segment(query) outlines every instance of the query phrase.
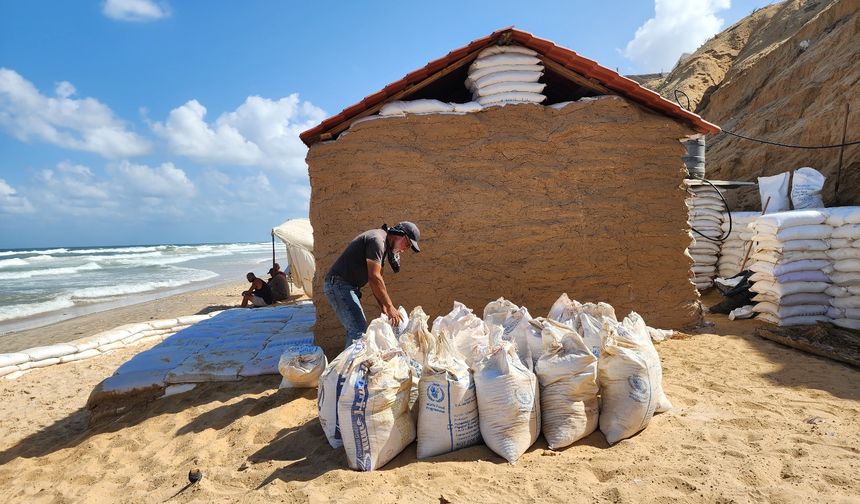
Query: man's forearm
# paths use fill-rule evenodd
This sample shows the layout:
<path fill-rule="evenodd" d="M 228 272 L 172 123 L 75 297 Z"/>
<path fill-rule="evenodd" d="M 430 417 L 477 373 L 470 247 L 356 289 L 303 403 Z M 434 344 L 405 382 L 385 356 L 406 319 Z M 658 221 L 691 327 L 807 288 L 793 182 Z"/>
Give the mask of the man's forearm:
<path fill-rule="evenodd" d="M 392 303 L 389 296 L 383 278 L 371 278 L 369 282 L 374 296 L 379 304 L 380 308 L 384 309 L 387 306 L 392 305 Z"/>

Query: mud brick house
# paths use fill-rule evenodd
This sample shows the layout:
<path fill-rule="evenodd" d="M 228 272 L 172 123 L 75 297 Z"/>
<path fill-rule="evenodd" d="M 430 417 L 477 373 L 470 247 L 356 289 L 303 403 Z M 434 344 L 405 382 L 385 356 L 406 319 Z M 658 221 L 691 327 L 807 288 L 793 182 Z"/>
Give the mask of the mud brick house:
<path fill-rule="evenodd" d="M 317 269 L 313 292 L 317 313 L 315 339 L 331 358 L 343 348 L 344 334 L 322 291 L 323 276 L 351 238 L 368 229 L 408 219 L 420 225 L 422 253 L 406 252 L 399 275 L 386 268 L 385 277 L 394 303 L 410 309 L 420 304 L 431 318 L 448 312 L 456 299 L 481 314 L 486 303 L 501 296 L 528 307 L 533 316 L 543 316 L 562 291 L 581 301 L 607 301 L 622 315 L 636 309 L 652 327 L 678 328 L 699 320 L 698 295 L 689 277 L 691 260 L 684 252 L 690 241 L 682 183 L 684 146 L 678 141 L 695 133 L 715 133 L 719 128 L 619 74 L 554 43 L 509 27 L 474 41 L 409 74 L 300 135 L 309 149 L 307 157 L 311 186 L 310 218 L 314 231 Z M 470 102 L 473 97 L 464 84 L 469 65 L 483 49 L 496 45 L 518 45 L 535 51 L 545 69 L 540 81 L 546 83 L 544 103 L 486 107 L 476 112 L 457 114 L 412 114 L 368 120 L 389 102 L 428 99 L 452 103 Z M 380 313 L 368 287 L 362 301 L 369 321 Z"/>

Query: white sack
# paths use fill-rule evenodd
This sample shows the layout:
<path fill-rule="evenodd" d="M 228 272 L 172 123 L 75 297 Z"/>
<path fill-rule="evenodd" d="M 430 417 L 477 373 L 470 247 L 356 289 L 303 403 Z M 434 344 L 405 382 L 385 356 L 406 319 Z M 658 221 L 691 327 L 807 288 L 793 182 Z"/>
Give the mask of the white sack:
<path fill-rule="evenodd" d="M 338 403 L 346 377 L 355 363 L 356 357 L 367 352 L 366 347 L 370 346 L 372 351 L 380 352 L 399 348 L 398 343 L 389 324 L 383 322 L 379 319 L 375 319 L 368 328 L 367 332 L 361 338 L 356 340 L 332 361 L 323 372 L 319 380 L 318 389 L 318 415 L 320 423 L 328 441 L 333 448 L 340 448 L 343 444 L 338 414 Z"/>
<path fill-rule="evenodd" d="M 830 238 L 834 231 L 833 227 L 822 224 L 812 225 L 796 226 L 780 230 L 775 236 L 777 240 L 781 241 L 798 240 L 821 240 Z M 858 236 L 860 236 L 860 230 L 858 230 Z"/>
<path fill-rule="evenodd" d="M 424 365 L 419 383 L 417 439 L 417 458 L 422 459 L 445 453 L 476 444 L 481 442 L 478 406 L 474 383 L 470 370 L 465 362 L 454 349 L 450 340 L 446 335 L 439 335 Z"/>
<path fill-rule="evenodd" d="M 461 103 L 450 103 L 453 108 L 455 113 L 472 113 L 481 111 L 483 108 L 478 102 L 472 101 L 473 102 Z"/>
<path fill-rule="evenodd" d="M 537 56 L 538 53 L 528 48 L 517 45 L 494 45 L 483 50 L 479 53 L 478 58 L 486 57 L 498 54 L 508 54 L 512 53 L 523 54 L 531 56 Z"/>
<path fill-rule="evenodd" d="M 785 262 L 776 264 L 768 262 L 757 261 L 751 264 L 749 269 L 755 272 L 765 272 L 774 275 L 780 275 L 800 271 L 822 271 L 829 272 L 830 261 L 823 260 L 803 260 L 791 262 Z"/>
<path fill-rule="evenodd" d="M 469 72 L 465 83 L 466 87 L 473 91 L 476 89 L 476 81 L 488 75 L 492 74 L 508 72 L 529 72 L 528 80 L 517 79 L 515 78 L 511 81 L 518 82 L 536 82 L 544 72 L 543 65 L 538 64 L 536 65 L 506 65 L 483 68 Z M 538 74 L 536 77 L 530 74 Z"/>
<path fill-rule="evenodd" d="M 843 259 L 834 261 L 833 266 L 834 270 L 841 273 L 846 273 L 855 272 L 860 273 L 860 260 L 856 259 Z"/>
<path fill-rule="evenodd" d="M 655 389 L 658 378 L 655 374 L 656 369 L 650 367 L 637 342 L 637 337 L 622 325 L 605 322 L 603 327 L 604 335 L 604 344 L 598 364 L 598 375 L 601 389 L 602 405 L 599 418 L 599 426 L 609 444 L 614 444 L 621 440 L 632 436 L 646 427 L 654 414 L 657 405 Z"/>
<path fill-rule="evenodd" d="M 758 217 L 750 226 L 758 232 L 770 232 L 775 233 L 782 229 L 798 226 L 823 224 L 827 218 L 827 214 L 822 210 L 800 210 L 796 211 L 787 211 L 774 214 L 770 212 L 766 215 Z"/>
<path fill-rule="evenodd" d="M 568 322 L 575 318 L 581 311 L 581 304 L 575 300 L 571 300 L 567 294 L 563 293 L 554 303 L 550 309 L 547 318 L 553 320 L 564 323 Z"/>
<path fill-rule="evenodd" d="M 521 103 L 539 103 L 545 100 L 545 96 L 541 94 L 521 92 L 507 92 L 486 97 L 482 97 L 477 100 L 482 106 L 488 106 Z"/>
<path fill-rule="evenodd" d="M 283 378 L 279 388 L 314 388 L 318 387 L 320 377 L 328 364 L 327 360 L 323 351 L 319 346 L 311 345 L 296 345 L 287 347 L 279 359 L 278 368 Z"/>
<path fill-rule="evenodd" d="M 409 322 L 405 329 L 404 333 L 398 338 L 400 346 L 407 356 L 423 366 L 428 355 L 432 352 L 435 345 L 435 338 L 428 329 L 428 317 L 420 306 L 414 308 L 409 317 Z"/>
<path fill-rule="evenodd" d="M 0 354 L 0 367 L 14 366 L 20 364 L 30 361 L 29 355 L 25 353 L 17 352 L 19 353 L 10 353 Z"/>
<path fill-rule="evenodd" d="M 844 318 L 840 319 L 831 320 L 833 324 L 843 328 L 858 330 L 860 330 L 860 320 Z"/>
<path fill-rule="evenodd" d="M 860 308 L 860 296 L 851 296 L 845 297 L 835 298 L 831 300 L 831 305 L 838 308 L 852 309 L 856 309 Z"/>
<path fill-rule="evenodd" d="M 477 70 L 482 68 L 506 65 L 532 65 L 541 64 L 541 60 L 533 55 L 514 53 L 505 53 L 487 56 L 483 56 L 476 59 L 469 67 L 469 71 Z"/>
<path fill-rule="evenodd" d="M 821 194 L 825 181 L 825 176 L 818 171 L 810 167 L 803 167 L 794 171 L 792 182 L 791 197 L 791 201 L 794 209 L 819 208 L 823 208 L 824 205 Z"/>
<path fill-rule="evenodd" d="M 504 93 L 515 92 L 542 93 L 547 84 L 536 82 L 498 82 L 500 83 L 485 86 L 478 88 L 476 92 L 477 96 L 482 97 L 487 97 Z"/>
<path fill-rule="evenodd" d="M 520 70 L 509 70 L 505 71 L 491 72 L 479 78 L 474 78 L 473 90 L 478 90 L 495 84 L 512 82 L 521 83 L 537 83 L 544 72 L 525 69 Z"/>
<path fill-rule="evenodd" d="M 790 174 L 786 172 L 780 174 L 768 177 L 759 177 L 758 182 L 761 201 L 761 207 L 764 209 L 767 204 L 766 214 L 785 211 L 790 209 L 789 192 L 789 182 Z"/>
<path fill-rule="evenodd" d="M 401 350 L 375 352 L 366 347 L 356 358 L 356 362 L 346 374 L 337 408 L 344 448 L 350 468 L 362 471 L 369 471 L 380 468 L 396 456 L 416 438 L 416 426 L 409 412 L 409 399 L 412 386 L 412 370 L 407 357 Z"/>
<path fill-rule="evenodd" d="M 832 232 L 831 237 L 835 239 L 848 239 L 855 240 L 860 239 L 860 224 L 848 224 L 834 228 Z"/>
<path fill-rule="evenodd" d="M 473 314 L 472 310 L 459 302 L 454 302 L 453 310 L 443 317 L 438 318 L 433 322 L 432 333 L 437 339 L 443 331 L 453 340 L 455 348 L 463 357 L 467 364 L 471 366 L 485 353 L 488 344 L 486 326 L 482 320 Z"/>
<path fill-rule="evenodd" d="M 822 209 L 822 211 L 827 217 L 826 223 L 833 226 L 840 226 L 848 224 L 860 224 L 860 206 L 850 206 L 848 207 L 837 207 Z"/>
<path fill-rule="evenodd" d="M 593 432 L 597 427 L 599 411 L 598 404 L 597 359 L 591 352 L 578 333 L 568 326 L 552 320 L 545 320 L 542 332 L 544 351 L 536 366 L 536 371 L 541 387 L 540 392 L 543 433 L 551 450 L 555 450 L 569 445 Z"/>
<path fill-rule="evenodd" d="M 488 447 L 511 463 L 515 463 L 522 454 L 535 442 L 540 432 L 540 403 L 537 378 L 533 373 L 523 366 L 516 354 L 512 343 L 505 341 L 497 341 L 488 354 L 475 365 L 474 378 L 478 402 L 480 431 L 484 441 Z"/>
<path fill-rule="evenodd" d="M 785 284 L 773 282 L 756 282 L 751 286 L 750 291 L 759 293 L 770 292 L 779 297 L 803 292 L 814 293 L 820 293 L 825 291 L 831 284 L 824 282 L 790 282 Z"/>
<path fill-rule="evenodd" d="M 409 101 L 395 101 L 385 104 L 380 110 L 379 115 L 384 116 L 410 114 L 419 114 L 449 112 L 453 112 L 454 108 L 451 104 L 432 99 L 418 99 Z"/>
<path fill-rule="evenodd" d="M 827 252 L 828 257 L 836 261 L 845 260 L 860 260 L 860 248 L 841 248 L 837 249 L 829 250 Z"/>
<path fill-rule="evenodd" d="M 808 305 L 782 306 L 769 302 L 758 303 L 754 306 L 753 311 L 759 313 L 769 313 L 781 319 L 785 319 L 790 317 L 823 315 L 827 313 L 828 305 Z"/>

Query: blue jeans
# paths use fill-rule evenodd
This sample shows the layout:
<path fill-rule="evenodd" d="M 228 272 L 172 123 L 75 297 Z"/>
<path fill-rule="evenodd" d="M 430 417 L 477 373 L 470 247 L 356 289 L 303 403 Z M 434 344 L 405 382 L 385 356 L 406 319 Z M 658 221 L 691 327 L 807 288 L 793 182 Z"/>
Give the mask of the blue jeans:
<path fill-rule="evenodd" d="M 367 321 L 360 302 L 360 290 L 336 276 L 329 276 L 324 279 L 324 292 L 331 306 L 334 310 L 339 320 L 346 330 L 346 337 L 345 346 L 349 346 L 355 340 L 360 338 L 367 328 Z"/>

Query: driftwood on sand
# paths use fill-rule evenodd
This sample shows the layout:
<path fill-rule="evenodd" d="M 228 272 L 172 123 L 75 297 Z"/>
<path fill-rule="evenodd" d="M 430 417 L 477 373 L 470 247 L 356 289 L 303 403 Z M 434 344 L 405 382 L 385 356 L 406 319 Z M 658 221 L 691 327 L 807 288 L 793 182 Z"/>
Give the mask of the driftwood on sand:
<path fill-rule="evenodd" d="M 824 324 L 814 326 L 792 327 L 762 327 L 756 330 L 756 335 L 784 345 L 817 355 L 825 357 L 860 368 L 860 332 L 843 329 Z"/>

